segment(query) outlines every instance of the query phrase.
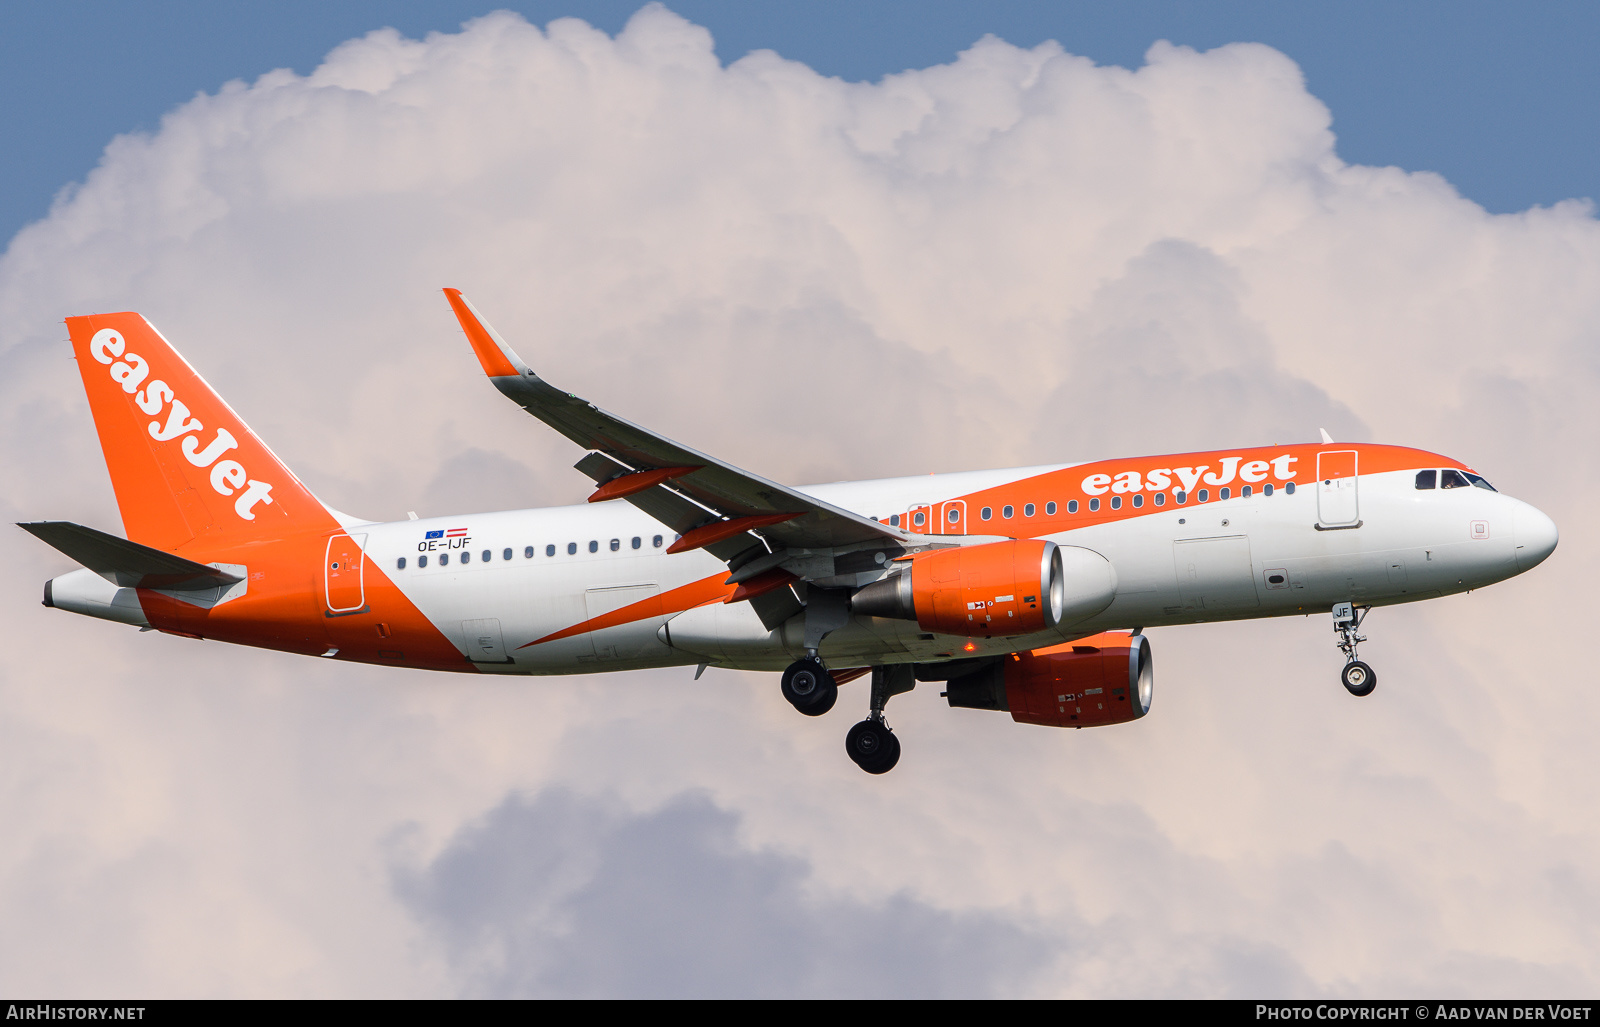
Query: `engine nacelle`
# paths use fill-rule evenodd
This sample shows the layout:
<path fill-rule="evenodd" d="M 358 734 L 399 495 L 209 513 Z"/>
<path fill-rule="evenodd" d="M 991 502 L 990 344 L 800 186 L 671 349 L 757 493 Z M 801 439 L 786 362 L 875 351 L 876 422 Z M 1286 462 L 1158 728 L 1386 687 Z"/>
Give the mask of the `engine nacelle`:
<path fill-rule="evenodd" d="M 1121 723 L 1141 718 L 1149 712 L 1153 695 L 1153 669 L 1150 644 L 1145 636 L 1113 632 L 1083 638 L 1070 643 L 1008 656 L 973 672 L 949 679 L 945 695 L 951 706 L 1010 711 L 1015 721 L 1049 726 L 1082 727 Z M 928 665 L 919 678 L 936 674 L 938 665 Z"/>
<path fill-rule="evenodd" d="M 1062 561 L 1055 542 L 1027 539 L 937 550 L 915 556 L 906 569 L 862 588 L 852 599 L 852 609 L 856 614 L 915 620 L 924 631 L 969 637 L 1016 636 L 1051 629 L 1061 622 L 1064 604 Z"/>

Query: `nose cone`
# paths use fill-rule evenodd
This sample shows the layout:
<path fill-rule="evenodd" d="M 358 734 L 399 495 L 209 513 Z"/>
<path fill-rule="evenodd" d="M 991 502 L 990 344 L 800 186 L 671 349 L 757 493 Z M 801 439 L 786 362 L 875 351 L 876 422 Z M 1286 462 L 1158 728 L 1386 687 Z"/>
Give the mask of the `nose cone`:
<path fill-rule="evenodd" d="M 1528 504 L 1520 504 L 1515 521 L 1515 558 L 1519 571 L 1527 571 L 1542 562 L 1553 552 L 1558 542 L 1558 530 L 1553 521 L 1542 512 Z"/>

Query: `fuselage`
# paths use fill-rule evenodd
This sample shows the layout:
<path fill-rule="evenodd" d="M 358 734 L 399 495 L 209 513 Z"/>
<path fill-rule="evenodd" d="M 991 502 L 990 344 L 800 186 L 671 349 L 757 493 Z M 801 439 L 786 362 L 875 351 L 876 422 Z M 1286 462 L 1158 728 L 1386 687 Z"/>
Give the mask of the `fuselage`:
<path fill-rule="evenodd" d="M 1107 603 L 1087 617 L 1030 635 L 975 638 L 929 633 L 915 621 L 857 615 L 825 636 L 819 654 L 833 667 L 929 662 L 1041 648 L 1106 630 L 1324 612 L 1337 602 L 1385 606 L 1475 589 L 1528 570 L 1555 548 L 1555 525 L 1528 503 L 1494 491 L 1456 459 L 1394 446 L 1335 444 L 1287 446 L 814 485 L 799 490 L 829 504 L 910 530 L 925 546 L 968 545 L 1009 538 L 1037 538 L 1097 554 L 1112 568 Z M 747 603 L 723 603 L 734 590 L 727 565 L 704 550 L 667 554 L 676 536 L 642 511 L 621 501 L 380 523 L 343 519 L 342 528 L 208 550 L 202 537 L 184 550 L 189 560 L 245 569 L 246 583 L 208 595 L 115 587 L 87 570 L 52 580 L 51 605 L 184 634 L 364 662 L 473 672 L 553 675 L 704 663 L 749 669 L 780 669 L 803 652 L 804 617 L 768 629 Z M 879 552 L 854 561 L 835 554 L 807 579 L 854 590 L 893 570 Z"/>

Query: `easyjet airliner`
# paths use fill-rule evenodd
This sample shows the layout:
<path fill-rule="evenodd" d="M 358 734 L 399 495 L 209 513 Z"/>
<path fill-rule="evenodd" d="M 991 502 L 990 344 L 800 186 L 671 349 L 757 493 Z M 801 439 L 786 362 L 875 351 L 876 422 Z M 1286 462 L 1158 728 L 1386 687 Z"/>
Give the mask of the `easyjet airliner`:
<path fill-rule="evenodd" d="M 540 379 L 455 289 L 444 290 L 484 371 L 501 393 L 584 450 L 575 467 L 597 485 L 587 505 L 378 523 L 342 514 L 319 502 L 146 320 L 134 312 L 75 317 L 66 321 L 128 538 L 63 521 L 21 525 L 83 566 L 45 583 L 44 605 L 169 633 L 290 651 L 320 658 L 468 673 L 557 675 L 679 665 L 781 671 L 781 694 L 806 716 L 827 713 L 841 683 L 870 674 L 869 716 L 847 732 L 846 752 L 865 771 L 882 774 L 897 763 L 901 746 L 883 718 L 889 697 L 937 681 L 950 706 L 1007 712 L 1020 723 L 1077 728 L 1138 720 L 1151 710 L 1153 675 L 1147 626 L 1331 612 L 1349 692 L 1369 695 L 1377 678 L 1357 654 L 1362 620 L 1371 608 L 1462 592 L 1514 576 L 1542 562 L 1558 544 L 1553 521 L 1455 459 L 1414 449 L 1362 444 L 1291 445 L 794 487 L 767 480 L 612 415 Z"/>

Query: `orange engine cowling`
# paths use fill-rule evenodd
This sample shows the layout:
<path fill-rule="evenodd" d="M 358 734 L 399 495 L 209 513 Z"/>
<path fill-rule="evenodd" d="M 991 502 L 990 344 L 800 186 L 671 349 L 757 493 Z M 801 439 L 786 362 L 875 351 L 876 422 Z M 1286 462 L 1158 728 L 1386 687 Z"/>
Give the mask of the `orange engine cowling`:
<path fill-rule="evenodd" d="M 1035 539 L 1024 539 L 932 551 L 913 557 L 908 568 L 859 590 L 852 599 L 852 609 L 857 614 L 915 620 L 925 631 L 971 637 L 1016 636 L 1054 628 L 1060 623 L 1064 604 L 1062 562 L 1056 543 Z"/>
<path fill-rule="evenodd" d="M 1067 644 L 1011 655 L 969 674 L 949 679 L 945 695 L 951 706 L 1008 710 L 1016 721 L 1048 726 L 1081 727 L 1121 723 L 1141 718 L 1150 711 L 1153 691 L 1153 670 L 1150 645 L 1145 635 L 1113 632 L 1083 638 Z"/>

